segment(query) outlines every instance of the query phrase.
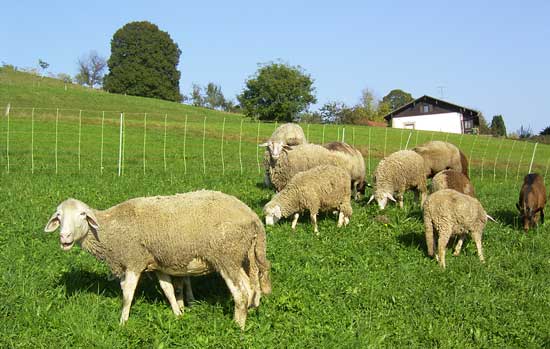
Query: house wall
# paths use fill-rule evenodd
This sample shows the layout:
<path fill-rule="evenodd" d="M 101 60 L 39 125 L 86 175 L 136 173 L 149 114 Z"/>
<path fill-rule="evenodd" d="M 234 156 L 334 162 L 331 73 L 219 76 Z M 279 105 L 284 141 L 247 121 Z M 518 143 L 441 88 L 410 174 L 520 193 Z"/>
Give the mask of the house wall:
<path fill-rule="evenodd" d="M 454 112 L 450 113 L 429 114 L 403 117 L 392 117 L 392 128 L 406 128 L 420 130 L 445 132 L 454 133 L 462 133 L 462 114 Z"/>

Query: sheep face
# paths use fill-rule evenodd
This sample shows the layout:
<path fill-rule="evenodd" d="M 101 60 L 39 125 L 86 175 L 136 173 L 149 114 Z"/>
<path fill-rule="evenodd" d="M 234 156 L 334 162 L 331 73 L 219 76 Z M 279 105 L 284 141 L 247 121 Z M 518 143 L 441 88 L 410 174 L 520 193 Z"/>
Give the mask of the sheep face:
<path fill-rule="evenodd" d="M 281 208 L 279 205 L 275 205 L 271 206 L 266 205 L 266 207 L 264 207 L 265 219 L 266 225 L 273 225 L 275 224 L 281 219 L 282 215 Z"/>
<path fill-rule="evenodd" d="M 77 200 L 69 199 L 59 205 L 57 209 L 48 222 L 45 228 L 45 232 L 52 232 L 59 228 L 60 228 L 60 246 L 63 250 L 68 251 L 73 247 L 74 243 L 82 240 L 90 231 L 97 235 L 99 228 L 96 218 L 91 209 L 85 204 Z"/>
<path fill-rule="evenodd" d="M 392 194 L 387 192 L 377 191 L 371 197 L 368 202 L 369 203 L 375 199 L 379 206 L 380 210 L 383 210 L 386 206 L 388 202 L 388 199 L 394 202 L 396 202 L 396 201 Z"/>

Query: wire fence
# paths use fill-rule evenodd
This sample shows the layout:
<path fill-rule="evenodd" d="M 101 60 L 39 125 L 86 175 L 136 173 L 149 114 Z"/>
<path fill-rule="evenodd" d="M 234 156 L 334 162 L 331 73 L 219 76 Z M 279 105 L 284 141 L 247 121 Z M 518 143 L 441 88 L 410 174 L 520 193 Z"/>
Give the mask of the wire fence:
<path fill-rule="evenodd" d="M 115 173 L 120 176 L 131 174 L 149 175 L 160 172 L 179 174 L 204 174 L 208 171 L 218 171 L 220 176 L 240 174 L 250 171 L 262 174 L 263 150 L 257 145 L 266 140 L 278 125 L 274 123 L 263 123 L 235 116 L 219 117 L 176 115 L 161 113 L 131 113 L 53 108 L 26 108 L 8 107 L 1 119 L 0 150 L 0 174 L 41 173 Z M 309 142 L 321 144 L 337 140 L 350 142 L 364 154 L 368 175 L 372 174 L 379 160 L 392 152 L 403 149 L 410 149 L 429 140 L 443 140 L 456 144 L 469 157 L 470 177 L 483 180 L 512 180 L 517 181 L 529 172 L 537 172 L 547 176 L 550 163 L 550 146 L 546 145 L 492 137 L 349 125 L 303 124 Z"/>

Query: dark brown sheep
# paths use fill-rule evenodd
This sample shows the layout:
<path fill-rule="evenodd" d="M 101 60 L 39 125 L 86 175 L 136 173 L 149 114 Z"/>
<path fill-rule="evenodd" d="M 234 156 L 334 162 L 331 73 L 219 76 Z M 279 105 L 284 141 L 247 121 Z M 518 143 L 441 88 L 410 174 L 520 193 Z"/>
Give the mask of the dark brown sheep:
<path fill-rule="evenodd" d="M 520 212 L 525 232 L 536 225 L 538 221 L 537 213 L 540 214 L 541 225 L 544 223 L 544 209 L 546 202 L 546 190 L 543 179 L 539 174 L 532 173 L 525 176 L 523 184 L 520 192 L 519 201 L 516 206 Z"/>
<path fill-rule="evenodd" d="M 475 191 L 473 186 L 467 176 L 460 172 L 455 170 L 445 170 L 438 173 L 433 177 L 432 182 L 432 192 L 444 189 L 453 189 L 457 191 L 475 198 Z"/>

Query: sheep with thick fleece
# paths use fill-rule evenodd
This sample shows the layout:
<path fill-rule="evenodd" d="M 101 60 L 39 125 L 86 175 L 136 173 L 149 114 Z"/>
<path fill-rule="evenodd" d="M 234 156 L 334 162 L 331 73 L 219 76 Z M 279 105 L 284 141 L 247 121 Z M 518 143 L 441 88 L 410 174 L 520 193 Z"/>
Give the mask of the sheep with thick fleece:
<path fill-rule="evenodd" d="M 463 173 L 467 177 L 469 178 L 468 173 L 468 160 L 462 151 L 457 147 L 451 143 L 440 141 L 431 141 L 415 147 L 412 150 L 418 153 L 424 158 L 426 170 L 426 174 L 428 177 L 432 177 L 439 172 L 448 169 L 456 170 Z"/>
<path fill-rule="evenodd" d="M 364 193 L 365 187 L 365 183 L 366 171 L 364 159 L 362 154 L 359 150 L 352 146 L 346 143 L 342 142 L 332 142 L 322 145 L 329 150 L 342 153 L 344 156 L 348 157 L 348 161 L 350 165 L 350 174 L 353 179 L 352 182 L 352 194 L 356 200 L 360 199 L 359 198 L 359 193 Z"/>
<path fill-rule="evenodd" d="M 264 227 L 256 214 L 246 205 L 234 197 L 220 192 L 203 190 L 178 195 L 134 198 L 102 211 L 93 209 L 81 201 L 69 199 L 61 203 L 45 227 L 46 232 L 55 231 L 59 226 L 61 247 L 67 251 L 76 243 L 98 259 L 106 262 L 114 275 L 120 278 L 123 295 L 122 324 L 128 320 L 131 303 L 140 276 L 143 271 L 156 271 L 161 286 L 175 314 L 181 315 L 181 306 L 175 298 L 171 277 L 204 275 L 213 272 L 219 272 L 226 283 L 235 301 L 235 321 L 244 329 L 248 306 L 258 306 L 262 292 L 268 294 L 271 290 L 269 275 L 270 262 L 266 258 L 266 239 Z"/>
<path fill-rule="evenodd" d="M 399 201 L 399 206 L 403 208 L 403 195 L 406 190 L 415 189 L 415 193 L 421 192 L 421 206 L 424 202 L 427 194 L 427 188 L 424 161 L 422 157 L 415 152 L 410 150 L 402 150 L 391 154 L 382 160 L 380 162 L 374 172 L 374 193 L 370 198 L 368 203 L 375 199 L 379 205 L 380 209 L 384 209 L 388 201 L 388 199 L 395 202 Z M 392 195 L 397 192 L 397 201 Z"/>
<path fill-rule="evenodd" d="M 271 163 L 269 168 L 271 181 L 276 191 L 281 191 L 286 186 L 293 176 L 299 173 L 321 165 L 333 165 L 345 169 L 350 176 L 350 189 L 352 184 L 361 180 L 361 176 L 354 172 L 354 163 L 350 159 L 349 155 L 338 151 L 332 151 L 322 146 L 314 144 L 304 144 L 295 146 L 288 150 L 284 151 L 275 163 Z"/>
<path fill-rule="evenodd" d="M 269 168 L 271 162 L 276 162 L 282 152 L 292 146 L 303 144 L 308 144 L 302 128 L 298 124 L 292 123 L 287 123 L 280 126 L 276 129 L 265 143 L 259 144 L 260 147 L 266 147 L 266 150 L 264 154 L 264 166 L 265 170 L 264 183 L 268 188 L 271 184 L 269 176 Z"/>
<path fill-rule="evenodd" d="M 324 165 L 315 167 L 311 169 L 297 174 L 293 177 L 285 188 L 274 196 L 271 201 L 264 206 L 264 211 L 266 218 L 266 225 L 273 225 L 281 218 L 293 215 L 292 229 L 295 229 L 300 214 L 307 210 L 310 214 L 310 218 L 314 228 L 314 232 L 318 234 L 317 219 L 317 215 L 319 211 L 328 211 L 339 210 L 338 226 L 347 225 L 352 214 L 352 208 L 350 204 L 350 197 L 351 193 L 350 182 L 350 177 L 347 171 L 343 168 L 330 165 Z"/>
<path fill-rule="evenodd" d="M 457 191 L 470 196 L 475 197 L 475 191 L 473 186 L 467 176 L 460 172 L 455 170 L 445 170 L 436 174 L 432 179 L 432 193 L 444 189 L 453 189 Z"/>
<path fill-rule="evenodd" d="M 484 263 L 484 258 L 482 248 L 482 234 L 488 217 L 484 209 L 478 200 L 468 195 L 463 194 L 451 189 L 444 189 L 431 194 L 427 199 L 423 207 L 423 215 L 428 256 L 433 256 L 436 248 L 434 233 L 438 233 L 438 238 L 437 247 L 438 253 L 436 257 L 441 267 L 445 268 L 445 257 L 446 247 L 449 240 L 453 235 L 458 235 L 459 239 L 455 248 L 453 255 L 458 256 L 461 250 L 463 242 L 467 234 L 470 234 L 475 242 L 480 261 Z"/>

